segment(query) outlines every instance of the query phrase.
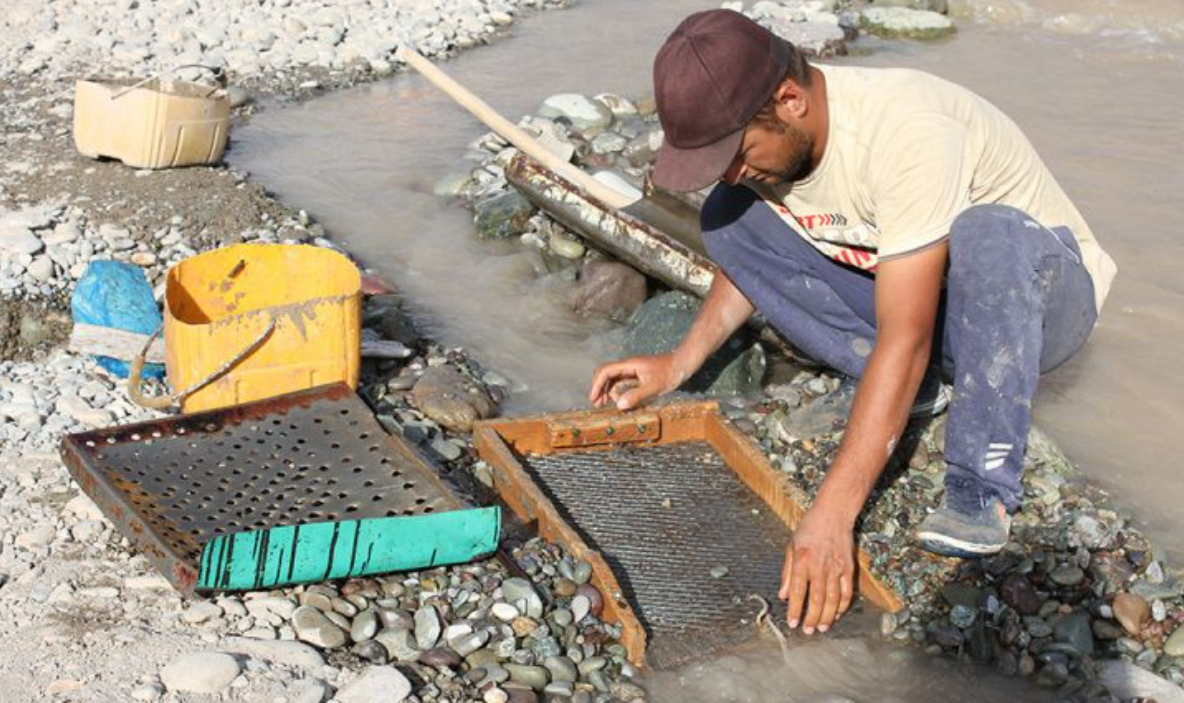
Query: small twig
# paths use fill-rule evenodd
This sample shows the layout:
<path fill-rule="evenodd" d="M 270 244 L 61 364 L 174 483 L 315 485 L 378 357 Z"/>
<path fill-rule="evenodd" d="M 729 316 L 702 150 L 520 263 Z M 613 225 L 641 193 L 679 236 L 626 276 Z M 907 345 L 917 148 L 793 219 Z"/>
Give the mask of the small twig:
<path fill-rule="evenodd" d="M 765 598 L 756 594 L 750 594 L 747 599 L 756 601 L 760 604 L 761 608 L 755 618 L 755 622 L 758 632 L 763 629 L 769 630 L 775 637 L 779 645 L 785 664 L 790 664 L 790 655 L 788 641 L 785 635 L 776 624 L 770 615 L 771 609 L 769 604 Z"/>

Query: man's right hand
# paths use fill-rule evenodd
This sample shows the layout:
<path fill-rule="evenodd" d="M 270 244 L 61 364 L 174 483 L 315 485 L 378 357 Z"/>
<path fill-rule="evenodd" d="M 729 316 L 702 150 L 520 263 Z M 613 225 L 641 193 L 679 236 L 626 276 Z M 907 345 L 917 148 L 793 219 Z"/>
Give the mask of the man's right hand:
<path fill-rule="evenodd" d="M 594 374 L 589 400 L 597 407 L 602 407 L 611 402 L 620 410 L 624 411 L 636 407 L 647 399 L 675 390 L 686 378 L 686 374 L 677 370 L 674 353 L 632 357 L 600 366 Z"/>

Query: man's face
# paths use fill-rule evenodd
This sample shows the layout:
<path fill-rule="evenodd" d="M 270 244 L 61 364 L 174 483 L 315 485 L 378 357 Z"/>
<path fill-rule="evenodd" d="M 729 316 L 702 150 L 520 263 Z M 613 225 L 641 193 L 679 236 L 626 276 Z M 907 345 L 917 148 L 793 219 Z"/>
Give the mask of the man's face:
<path fill-rule="evenodd" d="M 746 128 L 739 152 L 721 179 L 728 184 L 734 185 L 745 179 L 751 179 L 766 185 L 776 185 L 797 180 L 805 176 L 809 170 L 809 159 L 814 147 L 813 136 L 794 126 L 779 121 L 775 124 L 753 122 Z"/>

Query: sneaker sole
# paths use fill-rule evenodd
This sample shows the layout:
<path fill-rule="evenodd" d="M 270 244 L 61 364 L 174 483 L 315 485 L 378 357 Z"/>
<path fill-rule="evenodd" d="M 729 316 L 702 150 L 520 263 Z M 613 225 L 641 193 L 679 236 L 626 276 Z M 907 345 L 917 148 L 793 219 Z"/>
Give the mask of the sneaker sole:
<path fill-rule="evenodd" d="M 946 556 L 969 558 L 988 556 L 996 554 L 1002 550 L 1006 543 L 994 544 L 987 544 L 963 541 L 944 534 L 932 532 L 918 532 L 917 538 L 923 548 L 927 551 Z"/>
<path fill-rule="evenodd" d="M 933 400 L 920 404 L 914 405 L 910 411 L 910 419 L 914 419 L 924 417 L 936 417 L 943 413 L 948 407 L 952 400 L 953 392 L 951 387 L 943 383 L 941 384 L 937 393 Z"/>

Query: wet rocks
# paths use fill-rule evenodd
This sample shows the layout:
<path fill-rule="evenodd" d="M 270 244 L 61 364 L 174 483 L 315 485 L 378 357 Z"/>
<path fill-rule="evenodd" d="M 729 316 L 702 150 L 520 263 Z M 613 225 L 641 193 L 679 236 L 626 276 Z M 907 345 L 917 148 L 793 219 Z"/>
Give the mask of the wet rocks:
<path fill-rule="evenodd" d="M 859 27 L 870 33 L 889 38 L 904 38 L 924 40 L 938 39 L 952 34 L 955 30 L 954 23 L 946 16 L 932 11 L 916 10 L 903 7 L 891 7 L 875 6 L 866 9 L 860 14 Z"/>
<path fill-rule="evenodd" d="M 681 342 L 697 315 L 701 302 L 686 293 L 668 292 L 650 299 L 635 314 L 627 331 L 623 345 L 623 354 L 627 356 L 670 352 Z M 681 386 L 682 390 L 718 396 L 741 395 L 758 391 L 765 369 L 765 357 L 760 345 L 753 343 L 745 331 L 741 330 L 724 344 L 720 350 L 710 357 L 700 370 Z"/>
<path fill-rule="evenodd" d="M 487 239 L 503 239 L 519 235 L 527 229 L 527 225 L 535 211 L 534 206 L 523 196 L 516 191 L 506 191 L 481 201 L 474 206 L 474 220 L 478 236 Z"/>
<path fill-rule="evenodd" d="M 1164 644 L 1163 650 L 1166 655 L 1173 657 L 1184 657 L 1184 626 L 1178 626 Z"/>
<path fill-rule="evenodd" d="M 467 380 L 455 369 L 449 366 L 437 366 L 426 370 L 412 388 L 412 399 L 417 408 L 435 422 L 455 432 L 471 432 L 473 424 L 477 421 L 492 416 L 497 408 L 484 389 Z"/>
<path fill-rule="evenodd" d="M 586 261 L 581 270 L 572 306 L 576 313 L 582 315 L 600 315 L 618 321 L 626 320 L 645 302 L 648 286 L 645 276 L 626 264 L 598 258 Z"/>
<path fill-rule="evenodd" d="M 227 689 L 242 670 L 234 657 L 221 653 L 206 652 L 182 655 L 165 666 L 160 675 L 161 680 L 166 688 L 171 691 L 205 694 L 215 694 Z"/>

